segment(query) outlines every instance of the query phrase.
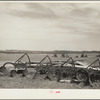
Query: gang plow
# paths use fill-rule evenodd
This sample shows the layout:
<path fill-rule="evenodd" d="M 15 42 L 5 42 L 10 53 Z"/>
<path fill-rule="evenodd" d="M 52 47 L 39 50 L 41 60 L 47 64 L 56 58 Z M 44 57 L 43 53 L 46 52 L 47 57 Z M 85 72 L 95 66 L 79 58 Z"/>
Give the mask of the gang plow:
<path fill-rule="evenodd" d="M 41 61 L 37 62 L 32 62 L 30 59 L 29 55 L 26 53 L 19 58 L 19 59 L 14 62 L 7 62 L 3 64 L 4 65 L 0 67 L 0 72 L 4 73 L 6 75 L 13 77 L 17 75 L 17 74 L 21 74 L 22 77 L 23 75 L 23 77 L 28 75 L 29 74 L 28 69 L 29 68 L 35 68 L 36 71 L 34 75 L 32 73 L 33 77 L 32 79 L 34 80 L 40 76 L 44 76 L 42 77 L 44 80 L 49 79 L 51 81 L 56 79 L 57 82 L 61 82 L 61 80 L 72 80 L 76 81 L 80 83 L 81 82 L 85 84 L 87 83 L 91 85 L 92 87 L 95 84 L 100 83 L 100 60 L 98 59 L 94 61 L 94 62 L 87 66 L 88 65 L 84 65 L 84 63 L 81 63 L 77 61 L 74 61 L 72 57 L 70 57 L 66 60 L 68 61 L 59 62 L 61 63 L 59 65 L 58 62 L 56 62 L 52 61 L 50 57 L 48 55 L 44 57 Z M 26 57 L 28 59 L 25 61 L 22 60 Z"/>

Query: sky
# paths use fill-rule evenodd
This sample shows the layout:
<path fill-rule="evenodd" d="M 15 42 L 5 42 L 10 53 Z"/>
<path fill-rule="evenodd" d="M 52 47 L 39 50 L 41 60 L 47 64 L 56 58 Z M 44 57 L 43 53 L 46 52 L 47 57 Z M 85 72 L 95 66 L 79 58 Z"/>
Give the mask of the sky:
<path fill-rule="evenodd" d="M 77 51 L 84 50 L 100 50 L 100 45 L 99 47 L 100 39 L 100 3 L 50 3 L 45 3 L 37 2 L 39 3 L 29 2 L 0 2 L 0 50 L 38 50 L 42 51 L 61 50 L 73 50 Z"/>

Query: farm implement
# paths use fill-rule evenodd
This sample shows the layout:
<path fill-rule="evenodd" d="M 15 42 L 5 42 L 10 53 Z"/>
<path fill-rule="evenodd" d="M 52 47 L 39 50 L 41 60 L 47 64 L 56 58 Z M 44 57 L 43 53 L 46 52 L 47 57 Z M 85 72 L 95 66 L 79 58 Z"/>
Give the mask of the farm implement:
<path fill-rule="evenodd" d="M 96 84 L 100 83 L 100 60 L 99 59 L 95 60 L 92 64 L 88 65 L 86 65 L 83 63 L 81 63 L 77 61 L 75 61 L 70 57 L 67 61 L 62 64 L 61 65 L 59 68 L 60 69 L 55 70 L 55 74 L 58 75 L 59 81 L 60 81 L 65 78 L 66 80 L 66 78 L 72 80 L 76 81 L 80 83 L 80 82 L 84 83 L 84 85 L 88 84 L 93 85 L 95 83 Z"/>
<path fill-rule="evenodd" d="M 3 64 L 4 65 L 0 67 L 0 72 L 5 73 L 3 74 L 8 75 L 12 77 L 16 76 L 18 74 L 22 74 L 22 76 L 24 76 L 28 75 L 28 73 L 27 68 L 31 67 L 35 67 L 30 65 L 35 64 L 36 64 L 36 62 L 32 62 L 31 63 L 30 58 L 26 52 L 24 55 L 22 55 L 19 59 L 14 62 L 7 62 Z M 23 60 L 26 56 L 27 60 L 28 61 L 23 61 Z"/>
<path fill-rule="evenodd" d="M 66 80 L 77 81 L 78 83 L 82 83 L 81 82 L 85 84 L 88 84 L 86 83 L 93 85 L 95 82 L 96 84 L 100 82 L 100 60 L 98 59 L 94 61 L 94 62 L 89 65 L 87 65 L 82 62 L 78 61 L 74 61 L 72 57 L 69 57 L 67 60 L 67 61 L 60 62 L 52 61 L 50 57 L 48 55 L 44 57 L 41 61 L 37 62 L 32 62 L 30 59 L 29 55 L 26 53 L 19 58 L 19 59 L 14 62 L 7 62 L 3 64 L 4 65 L 0 67 L 0 72 L 5 73 L 3 74 L 8 75 L 12 77 L 16 76 L 17 74 L 21 74 L 23 76 L 27 76 L 29 74 L 28 69 L 29 68 L 34 68 L 36 70 L 35 74 L 34 74 L 32 79 L 34 80 L 39 77 L 36 76 L 44 76 L 43 78 L 44 80 L 49 79 L 51 81 L 55 80 L 56 78 L 56 81 L 61 82 L 66 82 L 62 80 Z M 25 61 L 23 60 L 26 56 L 27 59 Z"/>
<path fill-rule="evenodd" d="M 46 78 L 50 80 L 50 81 L 55 79 L 55 76 L 58 82 L 62 82 L 62 80 L 66 80 L 77 81 L 78 83 L 82 83 L 81 82 L 85 84 L 83 85 L 89 84 L 93 85 L 95 81 L 96 84 L 96 82 L 100 82 L 100 61 L 99 59 L 95 60 L 92 64 L 88 65 L 87 65 L 83 63 L 78 61 L 74 61 L 72 57 L 71 57 L 66 61 L 62 63 L 61 61 L 60 67 L 57 63 L 51 61 L 50 57 L 48 56 L 47 56 L 41 60 L 37 65 L 37 70 L 33 78 L 34 79 L 35 79 L 37 74 L 43 75 L 45 74 L 44 80 L 45 78 L 46 80 Z M 50 61 L 44 64 L 44 62 L 47 57 L 49 60 Z"/>

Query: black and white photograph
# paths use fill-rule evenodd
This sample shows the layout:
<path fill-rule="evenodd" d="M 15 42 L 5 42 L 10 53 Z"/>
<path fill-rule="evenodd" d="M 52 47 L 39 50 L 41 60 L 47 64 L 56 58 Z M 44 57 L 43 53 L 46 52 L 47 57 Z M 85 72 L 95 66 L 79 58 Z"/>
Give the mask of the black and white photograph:
<path fill-rule="evenodd" d="M 84 3 L 78 2 L 36 2 L 14 1 L 16 2 L 10 1 L 11 2 L 6 1 L 4 2 L 0 1 L 0 89 L 51 89 L 49 92 L 52 93 L 54 92 L 58 94 L 62 91 L 58 90 L 58 91 L 52 89 L 100 89 L 100 44 L 99 46 L 100 40 L 100 3 L 94 3 L 88 2 Z"/>

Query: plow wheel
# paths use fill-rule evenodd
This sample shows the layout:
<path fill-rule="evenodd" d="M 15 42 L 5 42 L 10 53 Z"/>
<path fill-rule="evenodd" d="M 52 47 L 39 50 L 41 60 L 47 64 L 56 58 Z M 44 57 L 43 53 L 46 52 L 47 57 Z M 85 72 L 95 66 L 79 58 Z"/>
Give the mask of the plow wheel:
<path fill-rule="evenodd" d="M 17 75 L 16 70 L 11 70 L 10 75 L 12 77 L 16 76 Z"/>
<path fill-rule="evenodd" d="M 63 74 L 62 72 L 62 77 L 65 78 L 68 76 L 66 72 L 64 72 Z"/>
<path fill-rule="evenodd" d="M 88 73 L 84 70 L 78 70 L 76 73 L 76 77 L 78 81 L 86 83 L 88 79 Z"/>
<path fill-rule="evenodd" d="M 94 73 L 90 74 L 89 81 L 90 85 L 92 86 L 96 85 L 94 86 L 99 85 L 100 85 L 100 74 L 92 74 Z"/>
<path fill-rule="evenodd" d="M 61 77 L 61 73 L 59 69 L 58 69 L 54 71 L 56 72 L 55 73 L 56 77 Z"/>

